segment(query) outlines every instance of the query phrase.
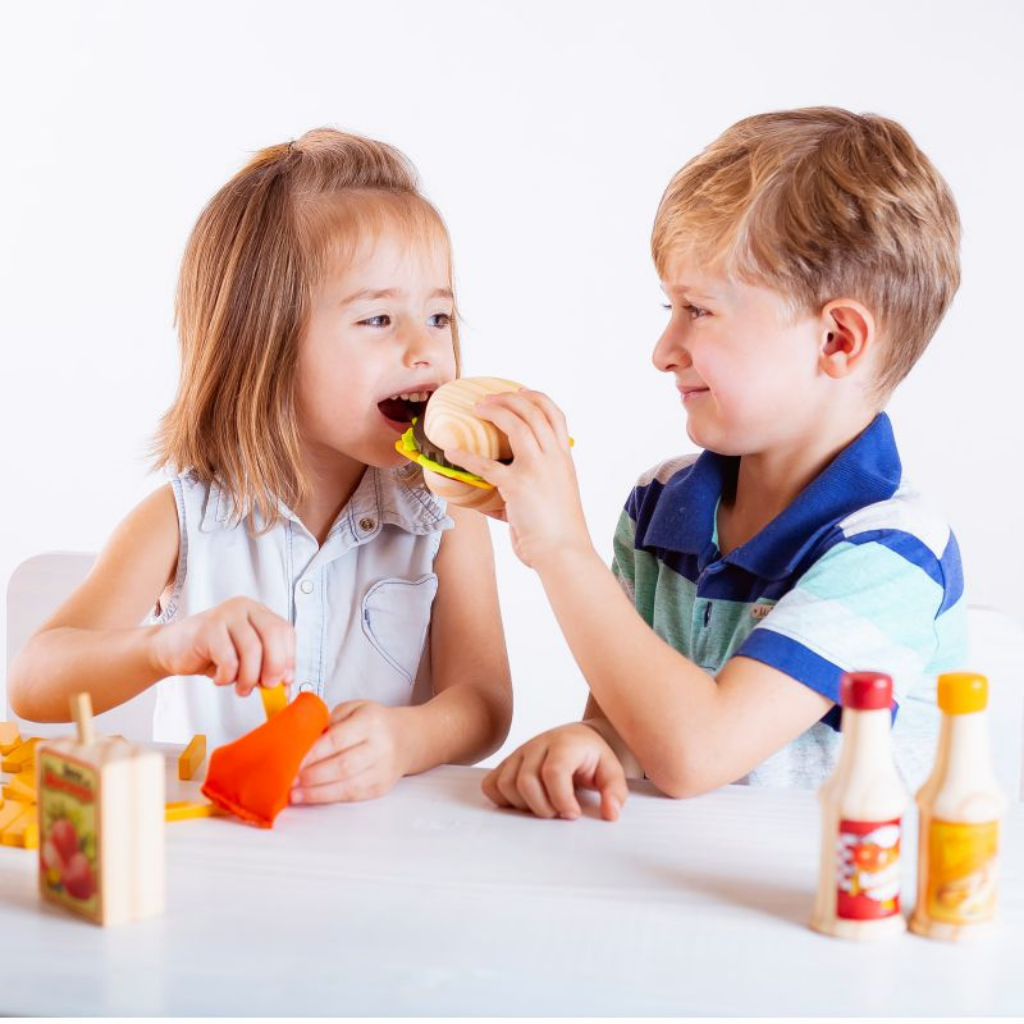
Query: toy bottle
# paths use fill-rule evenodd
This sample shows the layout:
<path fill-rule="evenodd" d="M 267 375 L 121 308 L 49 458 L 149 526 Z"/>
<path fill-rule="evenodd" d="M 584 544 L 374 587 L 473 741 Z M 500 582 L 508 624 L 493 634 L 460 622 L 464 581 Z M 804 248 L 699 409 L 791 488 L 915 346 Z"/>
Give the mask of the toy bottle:
<path fill-rule="evenodd" d="M 896 767 L 891 746 L 892 681 L 888 675 L 872 672 L 845 673 L 841 679 L 842 746 L 835 770 L 819 791 L 822 814 L 822 840 L 819 885 L 811 926 L 824 934 L 856 940 L 870 940 L 904 932 L 906 924 L 900 910 L 902 817 L 909 803 L 909 794 Z"/>
<path fill-rule="evenodd" d="M 999 832 L 1006 801 L 995 780 L 986 721 L 988 683 L 985 676 L 961 671 L 938 677 L 938 705 L 943 714 L 935 762 L 931 776 L 917 794 L 919 813 L 919 845 L 917 902 L 910 924 L 911 930 L 926 937 L 956 941 L 978 935 L 993 918 L 996 910 Z"/>
<path fill-rule="evenodd" d="M 120 737 L 97 737 L 94 732 L 90 695 L 81 693 L 72 699 L 72 713 L 77 725 L 77 737 L 61 737 L 40 746 L 37 753 L 39 833 L 39 888 L 43 897 L 104 926 L 160 914 L 165 908 L 165 862 L 164 839 L 165 766 L 163 755 L 137 747 Z"/>

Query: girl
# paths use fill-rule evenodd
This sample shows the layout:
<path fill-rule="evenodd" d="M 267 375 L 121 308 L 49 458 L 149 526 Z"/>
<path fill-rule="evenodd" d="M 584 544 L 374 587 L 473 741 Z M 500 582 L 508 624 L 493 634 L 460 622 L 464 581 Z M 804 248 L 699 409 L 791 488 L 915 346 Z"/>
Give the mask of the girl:
<path fill-rule="evenodd" d="M 431 392 L 457 374 L 459 356 L 449 239 L 440 215 L 419 192 L 415 172 L 404 156 L 387 145 L 325 128 L 262 151 L 212 199 L 190 235 L 176 297 L 183 367 L 177 397 L 162 422 L 156 444 L 157 464 L 175 472 L 172 482 L 146 498 L 118 527 L 86 580 L 27 644 L 10 670 L 10 701 L 19 716 L 40 720 L 67 720 L 69 694 L 86 689 L 100 712 L 158 685 L 153 738 L 178 743 L 204 732 L 212 746 L 237 738 L 265 719 L 255 687 L 289 683 L 289 692 L 314 691 L 332 707 L 331 726 L 309 752 L 292 793 L 293 802 L 352 800 L 381 795 L 401 777 L 445 762 L 474 762 L 501 746 L 511 721 L 511 689 L 487 527 L 480 515 L 446 507 L 423 486 L 420 470 L 397 455 L 393 444 Z"/>

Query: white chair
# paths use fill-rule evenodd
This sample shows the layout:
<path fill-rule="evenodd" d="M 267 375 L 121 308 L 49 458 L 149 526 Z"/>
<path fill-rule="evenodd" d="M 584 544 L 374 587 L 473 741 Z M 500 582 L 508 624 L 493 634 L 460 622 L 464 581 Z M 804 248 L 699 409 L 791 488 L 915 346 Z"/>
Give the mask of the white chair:
<path fill-rule="evenodd" d="M 980 606 L 969 608 L 970 655 L 969 669 L 985 674 L 989 680 L 989 721 L 996 775 L 1010 800 L 1024 800 L 1024 775 L 1022 771 L 1022 750 L 1024 746 L 1024 626 L 996 609 Z"/>
<path fill-rule="evenodd" d="M 6 644 L 8 670 L 16 655 L 31 635 L 87 575 L 95 559 L 94 554 L 71 552 L 49 552 L 29 558 L 15 569 L 8 583 L 7 598 Z M 106 734 L 120 734 L 134 741 L 151 741 L 155 691 L 150 687 L 137 697 L 95 718 L 97 731 Z M 46 736 L 68 734 L 73 727 L 66 723 L 36 723 L 19 719 L 10 708 L 5 685 L 3 703 L 7 719 L 19 722 L 25 735 Z"/>

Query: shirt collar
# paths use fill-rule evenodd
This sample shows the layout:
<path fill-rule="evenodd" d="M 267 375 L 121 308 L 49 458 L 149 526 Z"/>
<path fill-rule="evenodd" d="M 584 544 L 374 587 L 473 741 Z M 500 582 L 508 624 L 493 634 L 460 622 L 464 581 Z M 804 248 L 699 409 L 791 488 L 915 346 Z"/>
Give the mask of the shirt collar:
<path fill-rule="evenodd" d="M 900 484 L 902 468 L 888 415 L 880 413 L 787 507 L 761 531 L 723 559 L 765 579 L 781 579 L 793 573 L 804 556 L 834 524 L 860 508 L 890 498 Z M 718 503 L 726 481 L 735 478 L 740 458 L 704 451 L 688 471 L 667 482 L 644 536 L 644 544 L 707 558 L 714 547 Z"/>
<path fill-rule="evenodd" d="M 424 486 L 420 467 L 411 464 L 395 469 L 367 468 L 355 491 L 334 522 L 328 536 L 345 528 L 360 540 L 376 534 L 382 525 L 393 525 L 413 534 L 428 534 L 455 525 L 446 514 L 446 503 L 434 495 Z M 214 480 L 209 486 L 201 527 L 204 532 L 237 527 L 240 518 L 236 513 L 231 495 Z M 282 517 L 302 525 L 296 514 L 283 503 L 279 501 L 279 511 Z M 256 530 L 262 528 L 262 518 L 254 512 Z M 372 523 L 368 530 L 365 523 Z"/>

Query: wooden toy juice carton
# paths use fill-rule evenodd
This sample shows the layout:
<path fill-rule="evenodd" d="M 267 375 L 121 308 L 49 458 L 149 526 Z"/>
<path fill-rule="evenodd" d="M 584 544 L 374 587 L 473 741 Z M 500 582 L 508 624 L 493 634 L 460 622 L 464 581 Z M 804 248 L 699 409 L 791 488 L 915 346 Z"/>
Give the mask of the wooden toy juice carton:
<path fill-rule="evenodd" d="M 142 750 L 120 737 L 97 737 L 94 732 L 89 694 L 80 694 L 72 699 L 72 713 L 77 725 L 77 736 L 55 739 L 38 748 L 37 761 L 39 831 L 39 884 L 43 897 L 104 926 L 160 914 L 165 908 L 164 810 L 165 793 L 165 768 L 162 754 Z"/>
<path fill-rule="evenodd" d="M 842 747 L 836 768 L 819 792 L 823 821 L 819 887 L 811 925 L 815 930 L 838 937 L 860 940 L 880 938 L 905 931 L 906 925 L 900 909 L 902 817 L 909 803 L 909 794 L 895 764 L 891 746 L 892 680 L 885 674 L 869 672 L 844 673 L 841 683 Z"/>
<path fill-rule="evenodd" d="M 938 704 L 943 714 L 935 764 L 931 775 L 916 796 L 919 809 L 919 845 L 917 903 L 910 925 L 912 931 L 928 937 L 955 941 L 978 935 L 994 917 L 997 897 L 997 869 L 1000 822 L 1007 803 L 995 780 L 986 721 L 988 682 L 985 676 L 960 671 L 938 677 Z"/>

